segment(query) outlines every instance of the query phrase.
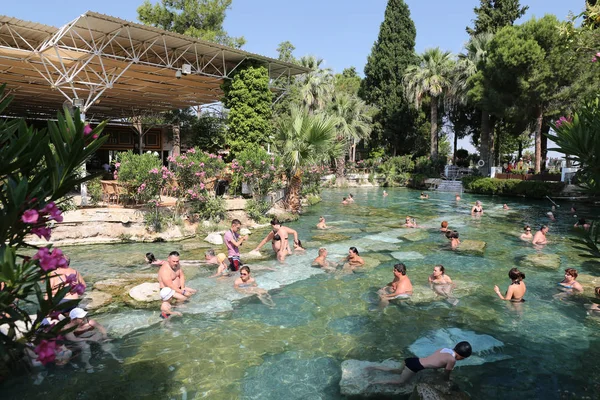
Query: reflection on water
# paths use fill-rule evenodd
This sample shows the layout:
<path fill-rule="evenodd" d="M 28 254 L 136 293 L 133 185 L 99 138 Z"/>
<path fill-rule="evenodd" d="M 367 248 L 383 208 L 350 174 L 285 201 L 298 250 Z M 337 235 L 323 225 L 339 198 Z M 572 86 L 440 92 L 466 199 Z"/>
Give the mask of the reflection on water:
<path fill-rule="evenodd" d="M 3 384 L 3 398 L 41 397 L 91 399 L 102 397 L 156 398 L 273 399 L 339 398 L 340 362 L 349 359 L 379 361 L 389 358 L 401 359 L 412 355 L 409 346 L 462 330 L 488 336 L 505 345 L 499 348 L 492 346 L 479 356 L 483 366 L 459 368 L 453 378 L 474 398 L 561 398 L 567 390 L 575 397 L 599 397 L 600 369 L 595 361 L 600 354 L 597 320 L 587 316 L 583 305 L 590 302 L 582 296 L 563 299 L 553 297 L 564 268 L 575 267 L 581 273 L 594 275 L 600 266 L 578 257 L 570 243 L 574 218 L 568 214 L 569 203 L 554 212 L 558 220 L 550 223 L 549 244 L 541 253 L 560 255 L 560 265 L 550 269 L 523 265 L 523 258 L 538 251 L 518 239 L 523 226 L 548 223 L 549 202 L 484 197 L 485 216 L 475 219 L 469 213 L 475 198 L 467 194 L 458 204 L 451 193 L 431 193 L 429 201 L 418 200 L 419 192 L 402 189 L 389 190 L 390 196 L 383 198 L 381 189 L 352 189 L 357 205 L 340 206 L 344 192 L 333 190 L 324 193 L 324 200 L 290 226 L 298 231 L 303 242 L 313 245 L 305 255 L 288 257 L 284 266 L 271 259 L 253 264 L 277 269 L 253 271 L 259 286 L 270 291 L 276 307 L 267 307 L 255 297 L 245 297 L 233 289 L 231 280 L 208 279 L 215 267 L 187 266 L 188 284 L 200 292 L 179 310 L 185 315 L 162 324 L 156 310 L 132 310 L 122 304 L 96 316 L 113 334 L 116 352 L 123 365 L 93 346 L 93 375 L 74 365 L 48 368 L 40 385 L 32 385 L 34 377 L 25 377 Z M 92 282 L 123 273 L 156 272 L 142 264 L 144 252 L 151 251 L 160 259 L 173 249 L 182 252 L 182 259 L 201 259 L 206 246 L 190 243 L 93 246 L 67 249 L 75 266 Z M 379 310 L 376 291 L 392 280 L 392 265 L 399 261 L 406 262 L 415 293 L 409 300 L 395 300 L 384 310 Z M 309 266 L 320 245 L 328 248 L 330 260 L 342 260 L 350 246 L 356 246 L 367 263 L 358 274 L 328 273 Z M 507 272 L 514 265 L 526 273 L 528 292 L 521 310 L 499 300 L 492 290 L 497 283 L 504 292 L 509 282 Z M 442 220 L 460 232 L 461 239 L 485 241 L 484 257 L 450 251 L 439 227 Z M 452 293 L 454 304 L 432 290 L 427 280 L 435 264 L 442 264 L 456 285 Z M 406 215 L 416 218 L 423 230 L 400 229 Z M 322 232 L 313 228 L 322 214 L 333 229 Z M 262 232 L 253 233 L 251 245 L 264 237 Z M 501 210 L 506 201 L 512 210 Z M 335 233 L 337 241 L 328 241 Z"/>

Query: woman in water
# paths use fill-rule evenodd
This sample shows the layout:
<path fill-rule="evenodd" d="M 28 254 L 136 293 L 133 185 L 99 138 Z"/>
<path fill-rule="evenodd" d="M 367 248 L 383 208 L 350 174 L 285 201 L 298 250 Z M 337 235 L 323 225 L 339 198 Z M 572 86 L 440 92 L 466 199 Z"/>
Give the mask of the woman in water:
<path fill-rule="evenodd" d="M 443 232 L 447 232 L 448 230 L 448 223 L 447 221 L 443 221 L 442 220 L 441 225 L 440 231 Z"/>
<path fill-rule="evenodd" d="M 483 215 L 483 210 L 481 202 L 478 200 L 472 208 L 471 211 L 471 215 Z"/>
<path fill-rule="evenodd" d="M 272 230 L 258 245 L 253 251 L 257 252 L 270 240 L 272 243 L 272 250 L 276 253 L 278 260 L 283 261 L 288 254 L 292 254 L 289 245 L 288 239 L 290 234 L 294 236 L 294 244 L 298 244 L 299 241 L 297 231 L 281 225 L 277 218 L 273 218 L 271 222 Z"/>
<path fill-rule="evenodd" d="M 576 292 L 583 292 L 583 287 L 580 283 L 576 281 L 578 274 L 577 269 L 572 268 L 565 269 L 564 279 L 557 284 L 563 289 L 567 289 L 567 291 Z"/>
<path fill-rule="evenodd" d="M 456 249 L 460 243 L 459 234 L 456 230 L 452 231 L 448 230 L 445 234 L 446 238 L 450 240 L 450 244 L 452 249 Z"/>
<path fill-rule="evenodd" d="M 145 254 L 145 257 L 146 263 L 151 265 L 154 266 L 161 266 L 164 262 L 165 261 L 156 259 L 153 253 L 149 252 Z"/>
<path fill-rule="evenodd" d="M 317 229 L 327 229 L 329 228 L 326 224 L 325 218 L 322 216 L 320 216 L 319 221 L 320 222 L 316 225 Z"/>
<path fill-rule="evenodd" d="M 524 233 L 521 234 L 520 239 L 529 241 L 532 240 L 533 236 L 531 232 L 531 227 L 528 225 L 527 224 L 524 228 Z"/>
<path fill-rule="evenodd" d="M 234 285 L 235 289 L 242 293 L 247 293 L 256 294 L 261 302 L 267 306 L 272 307 L 275 305 L 270 295 L 267 290 L 257 287 L 257 284 L 254 278 L 250 276 L 251 272 L 249 266 L 242 266 L 240 269 L 240 277 L 235 280 Z"/>
<path fill-rule="evenodd" d="M 410 217 L 411 216 L 407 216 L 405 219 L 405 222 L 404 227 L 411 228 L 417 228 L 416 220 L 415 219 Z"/>
<path fill-rule="evenodd" d="M 523 280 L 525 279 L 525 274 L 521 272 L 516 268 L 512 268 L 509 272 L 508 275 L 511 280 L 511 283 L 508 288 L 505 296 L 502 295 L 498 286 L 494 286 L 494 290 L 500 299 L 509 301 L 517 303 L 518 302 L 522 302 L 526 301 L 523 298 L 526 292 L 526 286 Z"/>
<path fill-rule="evenodd" d="M 347 267 L 351 269 L 355 269 L 356 267 L 360 267 L 364 266 L 364 261 L 359 255 L 359 253 L 356 247 L 350 247 L 349 249 L 348 256 L 342 261 L 346 261 L 345 267 Z"/>
<path fill-rule="evenodd" d="M 451 298 L 452 294 L 453 283 L 450 277 L 445 274 L 445 269 L 443 265 L 436 265 L 433 270 L 433 274 L 429 276 L 428 280 L 430 284 L 433 291 L 437 294 L 447 298 L 450 303 L 454 305 L 458 304 L 458 300 L 454 298 Z"/>

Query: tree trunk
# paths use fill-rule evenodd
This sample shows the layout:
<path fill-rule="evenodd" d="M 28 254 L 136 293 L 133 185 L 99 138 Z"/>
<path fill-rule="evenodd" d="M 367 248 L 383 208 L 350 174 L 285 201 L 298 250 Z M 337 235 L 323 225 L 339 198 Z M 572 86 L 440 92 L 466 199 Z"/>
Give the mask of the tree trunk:
<path fill-rule="evenodd" d="M 546 136 L 549 132 L 550 128 L 549 124 L 543 123 L 541 139 L 541 158 L 542 162 L 541 169 L 543 171 L 547 170 L 546 169 L 547 154 L 548 150 L 547 148 L 548 142 L 548 137 Z"/>
<path fill-rule="evenodd" d="M 180 146 L 180 128 L 179 124 L 175 124 L 174 126 L 173 124 L 173 145 L 172 156 L 175 157 L 179 156 L 181 151 Z"/>
<path fill-rule="evenodd" d="M 133 120 L 133 126 L 137 133 L 138 139 L 138 151 L 140 155 L 143 154 L 143 139 L 144 133 L 143 129 L 142 120 L 140 116 L 134 116 L 132 120 Z"/>
<path fill-rule="evenodd" d="M 336 185 L 338 186 L 343 185 L 343 184 L 345 180 L 345 154 L 343 154 L 343 155 L 336 159 Z"/>
<path fill-rule="evenodd" d="M 458 136 L 456 132 L 454 132 L 454 143 L 453 160 L 453 165 L 456 165 L 456 154 L 457 148 Z"/>
<path fill-rule="evenodd" d="M 542 158 L 541 149 L 541 138 L 542 134 L 543 114 L 543 108 L 540 106 L 537 111 L 536 121 L 535 136 L 535 173 L 541 173 L 541 156 Z"/>
<path fill-rule="evenodd" d="M 519 140 L 518 148 L 518 152 L 517 161 L 521 159 L 522 158 L 523 146 L 523 141 L 521 140 Z"/>
<path fill-rule="evenodd" d="M 501 140 L 502 140 L 501 136 L 501 132 L 499 130 L 495 132 L 495 136 L 494 157 L 494 166 L 498 166 L 500 167 L 502 165 L 501 160 L 501 149 L 500 151 L 501 145 Z"/>
<path fill-rule="evenodd" d="M 480 150 L 481 161 L 482 159 L 485 164 L 480 170 L 483 176 L 488 176 L 490 172 L 490 145 L 489 147 L 490 139 L 490 113 L 482 109 L 481 120 Z"/>
<path fill-rule="evenodd" d="M 286 201 L 287 208 L 294 213 L 298 213 L 301 205 L 300 201 L 300 197 L 302 182 L 302 172 L 298 169 L 292 177 L 290 183 Z"/>
<path fill-rule="evenodd" d="M 430 138 L 431 142 L 430 147 L 431 159 L 435 161 L 438 157 L 438 114 L 437 97 L 431 97 L 431 129 Z"/>

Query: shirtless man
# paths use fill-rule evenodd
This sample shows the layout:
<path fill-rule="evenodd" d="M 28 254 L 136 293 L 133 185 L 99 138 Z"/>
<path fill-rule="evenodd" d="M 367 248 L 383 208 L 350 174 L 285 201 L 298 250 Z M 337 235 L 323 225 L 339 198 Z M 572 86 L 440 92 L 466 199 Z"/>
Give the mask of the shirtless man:
<path fill-rule="evenodd" d="M 326 229 L 330 228 L 326 225 L 325 218 L 322 216 L 320 216 L 319 221 L 320 222 L 316 225 L 317 229 Z"/>
<path fill-rule="evenodd" d="M 359 255 L 359 253 L 356 247 L 350 247 L 348 254 L 348 256 L 343 260 L 346 262 L 345 267 L 347 267 L 353 270 L 357 267 L 361 267 L 364 266 L 364 261 Z"/>
<path fill-rule="evenodd" d="M 175 292 L 173 296 L 179 301 L 185 301 L 196 292 L 195 290 L 185 286 L 185 277 L 183 272 L 179 263 L 179 253 L 176 251 L 172 251 L 169 255 L 167 259 L 160 268 L 158 274 L 158 280 L 161 288 L 168 287 L 174 290 Z"/>
<path fill-rule="evenodd" d="M 348 205 L 349 203 L 349 202 L 346 197 L 343 197 L 342 205 Z"/>
<path fill-rule="evenodd" d="M 406 274 L 406 267 L 404 263 L 399 263 L 393 266 L 394 280 L 378 292 L 382 301 L 381 305 L 385 306 L 389 304 L 389 300 L 402 297 L 409 297 L 413 292 L 413 288 L 410 280 Z"/>
<path fill-rule="evenodd" d="M 349 203 L 353 203 L 355 202 L 352 194 L 349 194 L 347 198 L 347 202 Z"/>
<path fill-rule="evenodd" d="M 335 267 L 327 260 L 326 259 L 328 253 L 326 248 L 320 248 L 318 252 L 318 255 L 313 262 L 313 266 L 318 266 L 322 268 L 320 269 L 327 270 L 335 270 Z"/>
<path fill-rule="evenodd" d="M 533 238 L 532 243 L 532 244 L 537 245 L 545 245 L 547 244 L 547 240 L 546 235 L 549 230 L 548 226 L 544 225 L 540 226 L 540 230 L 536 232 Z"/>
<path fill-rule="evenodd" d="M 503 204 L 503 209 L 506 210 L 510 210 L 509 206 L 507 204 Z"/>
<path fill-rule="evenodd" d="M 423 358 L 414 357 L 405 359 L 405 364 L 403 369 L 398 369 L 383 367 L 371 367 L 370 370 L 376 370 L 387 371 L 391 373 L 400 374 L 399 378 L 390 380 L 373 382 L 372 384 L 403 384 L 410 380 L 415 374 L 424 369 L 435 369 L 444 368 L 446 381 L 450 380 L 450 375 L 455 366 L 456 362 L 470 357 L 472 353 L 472 348 L 469 342 L 464 341 L 458 343 L 453 349 L 443 348 L 438 350 L 430 356 Z"/>

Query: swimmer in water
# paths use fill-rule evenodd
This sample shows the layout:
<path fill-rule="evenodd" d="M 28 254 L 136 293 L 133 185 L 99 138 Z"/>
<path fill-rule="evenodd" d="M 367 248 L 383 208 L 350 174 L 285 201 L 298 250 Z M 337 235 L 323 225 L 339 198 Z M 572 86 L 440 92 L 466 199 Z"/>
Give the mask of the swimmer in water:
<path fill-rule="evenodd" d="M 458 300 L 452 297 L 453 282 L 449 276 L 445 274 L 445 269 L 443 265 L 436 265 L 433 270 L 432 276 L 431 274 L 428 279 L 432 289 L 435 293 L 444 297 L 448 299 L 451 304 L 456 305 L 458 302 Z"/>
<path fill-rule="evenodd" d="M 326 259 L 328 252 L 326 248 L 320 248 L 318 252 L 318 256 L 313 261 L 312 265 L 320 268 L 327 271 L 331 271 L 336 269 L 334 265 Z"/>
<path fill-rule="evenodd" d="M 380 307 L 386 307 L 389 303 L 390 300 L 398 298 L 405 298 L 410 297 L 413 293 L 413 287 L 406 273 L 406 267 L 404 263 L 399 263 L 393 266 L 393 271 L 394 277 L 393 281 L 378 291 L 381 300 Z"/>
<path fill-rule="evenodd" d="M 530 240 L 534 237 L 533 236 L 531 232 L 531 227 L 528 225 L 527 224 L 524 228 L 524 232 L 525 233 L 521 234 L 520 239 L 523 240 L 529 241 Z"/>
<path fill-rule="evenodd" d="M 447 232 L 449 230 L 448 227 L 448 223 L 447 221 L 443 221 L 442 220 L 441 225 L 440 231 L 443 232 Z"/>
<path fill-rule="evenodd" d="M 507 204 L 503 204 L 503 209 L 505 210 L 509 210 L 510 209 L 508 205 Z"/>
<path fill-rule="evenodd" d="M 211 275 L 210 278 L 214 277 L 229 276 L 231 275 L 231 270 L 230 272 L 228 265 L 224 262 L 227 260 L 227 256 L 223 253 L 219 253 L 216 257 L 219 264 L 217 270 L 214 275 Z"/>
<path fill-rule="evenodd" d="M 420 199 L 429 199 L 429 195 L 424 193 L 425 192 L 421 192 L 420 197 Z"/>
<path fill-rule="evenodd" d="M 153 253 L 149 252 L 145 254 L 145 257 L 146 263 L 151 265 L 154 266 L 159 266 L 163 264 L 165 262 L 162 260 L 157 260 Z"/>
<path fill-rule="evenodd" d="M 576 224 L 574 224 L 575 229 L 576 228 L 582 228 L 586 231 L 588 231 L 590 229 L 591 225 L 587 223 L 585 219 L 584 218 L 580 218 Z"/>
<path fill-rule="evenodd" d="M 537 245 L 545 245 L 547 244 L 547 240 L 546 236 L 549 230 L 548 226 L 543 224 L 540 228 L 540 230 L 536 232 L 533 238 L 532 243 L 532 244 Z"/>
<path fill-rule="evenodd" d="M 383 197 L 387 197 L 388 195 L 388 194 L 384 189 L 383 193 Z"/>
<path fill-rule="evenodd" d="M 450 240 L 450 245 L 452 249 L 456 249 L 460 243 L 459 234 L 456 230 L 451 231 L 449 230 L 445 233 L 446 238 Z"/>
<path fill-rule="evenodd" d="M 460 195 L 457 193 L 455 196 L 455 201 L 460 201 L 461 199 Z"/>
<path fill-rule="evenodd" d="M 344 267 L 354 270 L 355 268 L 364 266 L 364 261 L 360 256 L 358 251 L 356 247 L 350 247 L 349 249 L 348 256 L 342 261 L 346 262 L 345 266 Z"/>
<path fill-rule="evenodd" d="M 411 216 L 407 216 L 405 219 L 405 222 L 404 227 L 411 228 L 417 228 L 416 220 L 415 219 L 410 217 Z"/>
<path fill-rule="evenodd" d="M 568 292 L 577 292 L 582 293 L 584 290 L 583 286 L 579 282 L 575 281 L 578 275 L 578 271 L 573 268 L 567 268 L 565 270 L 564 279 L 557 284 L 562 290 L 567 289 Z"/>
<path fill-rule="evenodd" d="M 256 287 L 258 286 L 254 278 L 250 276 L 251 272 L 249 266 L 242 266 L 240 269 L 240 277 L 235 280 L 234 284 L 234 288 L 242 293 L 249 293 L 256 294 L 261 302 L 267 306 L 272 307 L 275 305 L 269 293 L 264 289 Z"/>
<path fill-rule="evenodd" d="M 477 216 L 479 215 L 483 215 L 484 212 L 482 206 L 481 202 L 478 200 L 472 208 L 471 211 L 471 215 Z"/>
<path fill-rule="evenodd" d="M 348 205 L 349 203 L 346 197 L 343 197 L 342 205 Z"/>
<path fill-rule="evenodd" d="M 352 194 L 349 194 L 347 198 L 347 202 L 349 203 L 353 203 L 355 202 Z"/>
<path fill-rule="evenodd" d="M 511 280 L 511 283 L 508 288 L 505 296 L 502 295 L 498 286 L 494 286 L 494 290 L 500 299 L 513 302 L 522 302 L 526 301 L 523 298 L 526 292 L 526 286 L 524 282 L 525 274 L 521 272 L 516 268 L 512 268 L 509 272 L 508 275 Z"/>
<path fill-rule="evenodd" d="M 329 228 L 326 224 L 325 218 L 322 216 L 320 216 L 319 221 L 320 222 L 316 225 L 317 229 L 327 229 Z"/>
<path fill-rule="evenodd" d="M 588 311 L 588 315 L 594 316 L 595 317 L 599 317 L 600 315 L 600 305 L 596 303 L 591 303 L 593 304 L 587 304 L 584 306 Z M 595 287 L 595 294 L 596 298 L 600 298 L 600 287 Z"/>

